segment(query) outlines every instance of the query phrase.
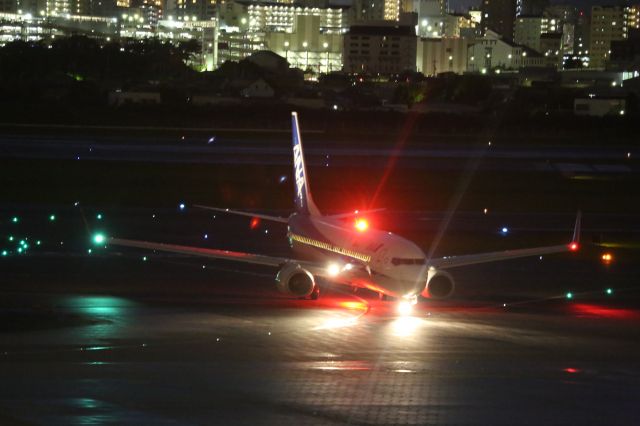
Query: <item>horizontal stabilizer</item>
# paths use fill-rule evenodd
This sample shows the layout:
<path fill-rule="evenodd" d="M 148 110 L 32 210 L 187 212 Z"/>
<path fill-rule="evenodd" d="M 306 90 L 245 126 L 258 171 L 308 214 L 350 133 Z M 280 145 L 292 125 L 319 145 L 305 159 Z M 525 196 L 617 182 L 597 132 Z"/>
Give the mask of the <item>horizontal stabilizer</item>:
<path fill-rule="evenodd" d="M 212 207 L 200 205 L 194 205 L 194 207 L 202 209 L 238 215 L 250 217 L 255 217 L 266 220 L 283 223 L 288 223 L 288 219 L 283 217 L 266 215 L 252 212 L 233 210 L 226 208 L 222 208 Z"/>

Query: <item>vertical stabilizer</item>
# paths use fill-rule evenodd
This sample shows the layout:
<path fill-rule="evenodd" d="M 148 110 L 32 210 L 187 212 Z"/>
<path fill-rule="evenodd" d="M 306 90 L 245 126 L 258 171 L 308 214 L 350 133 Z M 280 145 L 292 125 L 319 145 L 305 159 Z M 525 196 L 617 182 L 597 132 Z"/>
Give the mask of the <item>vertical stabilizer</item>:
<path fill-rule="evenodd" d="M 295 195 L 294 199 L 296 212 L 300 214 L 315 216 L 321 216 L 320 212 L 313 201 L 309 187 L 308 178 L 304 157 L 297 113 L 292 111 L 292 137 Z"/>

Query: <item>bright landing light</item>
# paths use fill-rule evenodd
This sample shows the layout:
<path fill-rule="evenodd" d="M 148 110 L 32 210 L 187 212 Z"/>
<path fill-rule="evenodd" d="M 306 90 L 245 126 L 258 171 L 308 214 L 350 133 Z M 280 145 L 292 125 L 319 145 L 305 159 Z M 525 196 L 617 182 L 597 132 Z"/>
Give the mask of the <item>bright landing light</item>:
<path fill-rule="evenodd" d="M 337 276 L 340 272 L 340 267 L 339 265 L 335 263 L 332 263 L 328 265 L 327 271 L 330 276 L 333 277 Z"/>
<path fill-rule="evenodd" d="M 404 300 L 399 302 L 397 309 L 398 314 L 401 316 L 410 316 L 413 310 L 413 304 L 409 301 Z"/>

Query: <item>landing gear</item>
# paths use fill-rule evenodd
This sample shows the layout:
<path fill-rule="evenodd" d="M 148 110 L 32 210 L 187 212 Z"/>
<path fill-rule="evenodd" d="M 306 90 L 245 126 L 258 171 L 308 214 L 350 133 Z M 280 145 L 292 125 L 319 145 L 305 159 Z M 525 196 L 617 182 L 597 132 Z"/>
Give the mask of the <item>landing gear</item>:
<path fill-rule="evenodd" d="M 310 296 L 309 295 L 310 300 L 318 300 L 318 299 L 320 295 L 320 291 L 318 286 L 316 286 Z"/>

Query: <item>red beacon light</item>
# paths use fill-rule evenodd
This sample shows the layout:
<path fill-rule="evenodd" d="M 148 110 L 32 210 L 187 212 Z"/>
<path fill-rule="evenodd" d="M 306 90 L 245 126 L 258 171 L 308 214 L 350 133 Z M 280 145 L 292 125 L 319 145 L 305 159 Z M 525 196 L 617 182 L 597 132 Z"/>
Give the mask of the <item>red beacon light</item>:
<path fill-rule="evenodd" d="M 578 251 L 580 246 L 579 245 L 577 242 L 571 242 L 568 247 L 570 251 L 574 252 Z"/>
<path fill-rule="evenodd" d="M 367 230 L 369 226 L 369 225 L 366 219 L 364 219 L 360 218 L 355 221 L 355 227 L 359 232 L 363 232 Z"/>

